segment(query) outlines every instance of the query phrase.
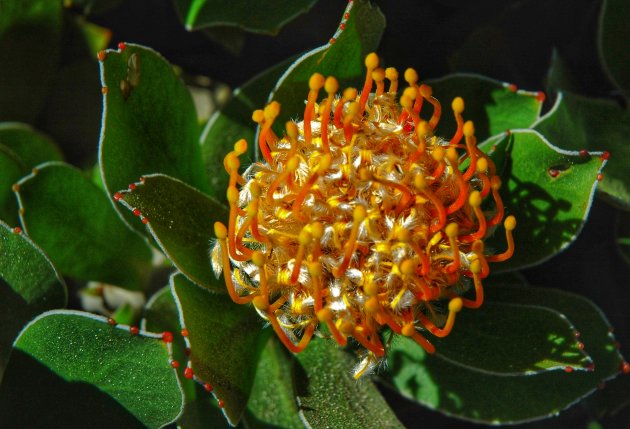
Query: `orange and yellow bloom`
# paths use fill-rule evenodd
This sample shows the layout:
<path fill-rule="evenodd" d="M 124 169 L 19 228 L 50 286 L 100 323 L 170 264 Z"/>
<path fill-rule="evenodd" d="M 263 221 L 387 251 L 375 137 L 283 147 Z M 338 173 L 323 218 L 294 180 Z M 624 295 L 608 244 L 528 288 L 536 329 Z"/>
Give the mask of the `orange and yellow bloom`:
<path fill-rule="evenodd" d="M 426 333 L 442 338 L 450 333 L 461 307 L 478 308 L 483 302 L 482 280 L 489 275 L 489 263 L 509 259 L 515 249 L 511 232 L 517 224 L 513 216 L 504 217 L 504 207 L 499 192 L 502 183 L 490 158 L 477 148 L 473 122 L 463 120 L 464 102 L 458 97 L 451 103 L 458 129 L 450 140 L 434 135 L 443 110 L 428 85 L 418 83 L 418 74 L 411 68 L 403 73 L 407 86 L 397 101 L 398 73 L 394 68 L 380 69 L 377 54 L 369 54 L 365 61 L 367 73 L 362 92 L 348 87 L 339 98 L 337 79 L 316 74 L 311 77 L 303 122 L 287 122 L 285 135 L 280 139 L 271 128 L 281 108 L 275 101 L 252 115 L 260 126 L 259 145 L 264 161 L 252 164 L 241 176 L 239 156 L 247 151 L 247 143 L 241 139 L 223 161 L 230 178 L 227 197 L 231 209 L 228 225 L 214 224 L 218 243 L 213 252 L 214 269 L 224 274 L 227 290 L 235 303 L 252 303 L 261 316 L 267 319 L 284 345 L 293 352 L 303 351 L 320 325 L 325 325 L 331 336 L 343 347 L 351 336 L 368 351 L 355 376 L 360 376 L 387 352 L 380 335 L 382 327 L 413 339 L 429 353 L 435 350 Z M 504 253 L 487 255 L 483 239 L 503 221 L 508 247 Z M 431 118 L 419 117 L 423 103 L 431 107 Z M 460 296 L 470 288 L 474 288 L 474 299 Z M 327 96 L 317 103 L 322 88 Z"/>

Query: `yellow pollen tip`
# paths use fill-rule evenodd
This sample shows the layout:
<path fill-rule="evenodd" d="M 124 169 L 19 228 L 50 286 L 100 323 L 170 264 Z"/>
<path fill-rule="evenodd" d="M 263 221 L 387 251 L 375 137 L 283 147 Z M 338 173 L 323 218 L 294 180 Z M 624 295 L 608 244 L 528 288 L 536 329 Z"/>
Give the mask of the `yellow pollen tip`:
<path fill-rule="evenodd" d="M 235 143 L 234 146 L 234 151 L 239 155 L 243 154 L 247 152 L 248 146 L 247 142 L 245 139 L 241 139 Z"/>
<path fill-rule="evenodd" d="M 332 76 L 329 76 L 325 81 L 324 88 L 326 92 L 330 95 L 334 94 L 338 91 L 339 87 L 339 84 L 336 78 Z"/>
<path fill-rule="evenodd" d="M 314 239 L 319 240 L 323 236 L 324 232 L 324 227 L 322 223 L 318 222 L 314 222 L 311 226 L 311 234 Z"/>
<path fill-rule="evenodd" d="M 285 125 L 286 133 L 287 131 L 287 136 L 291 139 L 296 139 L 298 136 L 299 131 L 298 130 L 297 124 L 294 123 L 296 122 L 291 121 L 287 121 Z"/>
<path fill-rule="evenodd" d="M 236 155 L 237 154 L 231 153 L 225 157 L 226 165 L 229 170 L 233 170 L 237 171 L 239 169 L 240 165 L 240 161 Z"/>
<path fill-rule="evenodd" d="M 393 67 L 389 67 L 385 69 L 385 77 L 389 80 L 391 81 L 398 80 L 399 74 L 397 70 Z"/>
<path fill-rule="evenodd" d="M 446 156 L 449 161 L 451 165 L 455 165 L 458 163 L 458 159 L 459 157 L 455 148 L 451 146 L 446 151 Z"/>
<path fill-rule="evenodd" d="M 422 138 L 430 134 L 431 134 L 431 130 L 428 124 L 428 122 L 424 121 L 420 121 L 416 129 L 416 132 L 418 136 Z"/>
<path fill-rule="evenodd" d="M 255 110 L 252 115 L 252 120 L 257 123 L 261 123 L 264 119 L 264 113 L 262 109 L 257 109 L 259 110 Z"/>
<path fill-rule="evenodd" d="M 286 168 L 287 170 L 292 172 L 296 170 L 297 169 L 299 165 L 300 159 L 298 156 L 295 156 L 293 157 L 287 161 Z"/>
<path fill-rule="evenodd" d="M 414 273 L 416 268 L 416 263 L 411 259 L 405 259 L 400 265 L 400 270 L 403 275 L 410 275 Z"/>
<path fill-rule="evenodd" d="M 215 222 L 214 227 L 214 232 L 216 237 L 220 240 L 226 239 L 228 234 L 228 232 L 227 228 L 223 223 L 219 222 Z"/>
<path fill-rule="evenodd" d="M 367 213 L 365 207 L 362 205 L 358 205 L 354 208 L 353 213 L 353 218 L 354 222 L 363 222 L 363 220 L 367 217 Z"/>
<path fill-rule="evenodd" d="M 263 112 L 265 120 L 272 120 L 276 118 L 279 114 L 280 112 L 280 105 L 277 101 L 273 101 L 265 107 Z"/>
<path fill-rule="evenodd" d="M 375 295 L 366 301 L 364 307 L 365 305 L 365 311 L 368 313 L 373 313 L 377 312 L 379 308 L 379 304 L 378 299 Z"/>
<path fill-rule="evenodd" d="M 415 100 L 417 93 L 416 89 L 413 87 L 407 87 L 403 92 L 403 97 L 407 97 L 411 99 L 411 100 Z"/>
<path fill-rule="evenodd" d="M 480 259 L 476 259 L 472 261 L 470 265 L 470 269 L 473 274 L 478 274 L 481 272 L 482 268 L 481 263 L 479 260 Z"/>
<path fill-rule="evenodd" d="M 365 66 L 367 69 L 372 70 L 377 68 L 379 64 L 379 58 L 377 54 L 372 52 L 373 53 L 368 54 L 365 59 Z"/>
<path fill-rule="evenodd" d="M 504 224 L 504 226 L 506 230 L 511 231 L 515 229 L 516 227 L 516 220 L 514 216 L 509 216 L 505 219 Z"/>
<path fill-rule="evenodd" d="M 317 173 L 320 175 L 324 175 L 326 172 L 330 167 L 332 162 L 332 158 L 330 154 L 326 154 L 321 157 L 319 161 Z"/>
<path fill-rule="evenodd" d="M 453 238 L 457 237 L 459 231 L 458 230 L 458 224 L 453 222 L 447 225 L 445 229 L 445 232 L 448 238 Z"/>
<path fill-rule="evenodd" d="M 322 274 L 322 268 L 320 263 L 318 262 L 311 262 L 309 263 L 308 264 L 308 270 L 311 277 L 320 277 Z"/>
<path fill-rule="evenodd" d="M 445 155 L 445 151 L 443 147 L 442 146 L 438 146 L 433 150 L 431 156 L 432 154 L 433 159 L 438 162 L 442 161 Z"/>
<path fill-rule="evenodd" d="M 341 333 L 347 336 L 352 335 L 354 331 L 354 325 L 352 322 L 348 321 L 343 321 L 338 328 Z"/>
<path fill-rule="evenodd" d="M 309 244 L 312 240 L 312 235 L 305 227 L 300 233 L 298 239 L 299 244 L 305 246 Z"/>
<path fill-rule="evenodd" d="M 472 121 L 466 121 L 463 127 L 463 132 L 466 137 L 470 137 L 474 136 L 475 132 L 474 125 Z"/>
<path fill-rule="evenodd" d="M 453 312 L 457 313 L 461 311 L 463 306 L 463 300 L 459 297 L 458 297 L 451 299 L 451 300 L 448 305 L 449 312 Z"/>
<path fill-rule="evenodd" d="M 416 330 L 415 325 L 411 322 L 404 324 L 401 330 L 402 335 L 409 337 L 413 336 L 416 332 Z"/>
<path fill-rule="evenodd" d="M 343 98 L 350 101 L 356 99 L 358 93 L 356 88 L 346 88 L 343 93 Z"/>
<path fill-rule="evenodd" d="M 482 199 L 479 191 L 472 191 L 469 197 L 469 204 L 474 207 L 477 207 L 481 205 L 482 201 Z"/>
<path fill-rule="evenodd" d="M 255 297 L 254 297 L 252 302 L 255 307 L 259 310 L 264 312 L 268 310 L 269 306 L 267 299 L 263 296 L 259 295 Z"/>
<path fill-rule="evenodd" d="M 252 262 L 258 267 L 263 267 L 266 261 L 266 257 L 264 253 L 260 251 L 254 251 L 252 255 Z"/>
<path fill-rule="evenodd" d="M 418 80 L 419 78 L 418 73 L 412 68 L 407 68 L 404 73 L 404 78 L 406 82 L 413 86 Z"/>
<path fill-rule="evenodd" d="M 319 311 L 316 314 L 319 321 L 322 322 L 326 323 L 332 321 L 333 317 L 333 315 L 332 311 L 328 308 L 324 308 Z"/>
<path fill-rule="evenodd" d="M 482 157 L 477 160 L 476 170 L 479 172 L 486 172 L 488 168 L 488 164 L 487 159 Z M 498 176 L 494 176 L 492 177 L 496 177 Z"/>
<path fill-rule="evenodd" d="M 236 204 L 238 201 L 239 197 L 239 193 L 238 189 L 234 186 L 230 186 L 227 191 L 227 199 L 230 204 Z"/>
<path fill-rule="evenodd" d="M 427 188 L 428 184 L 425 178 L 420 174 L 419 174 L 414 177 L 414 186 L 419 190 L 423 190 Z"/>
<path fill-rule="evenodd" d="M 363 289 L 366 295 L 373 297 L 377 295 L 379 289 L 377 283 L 373 282 L 370 282 L 365 285 L 364 285 Z"/>
<path fill-rule="evenodd" d="M 432 96 L 432 88 L 428 85 L 424 84 L 420 86 L 419 90 L 422 96 L 426 98 L 428 98 Z"/>
<path fill-rule="evenodd" d="M 309 82 L 309 86 L 310 90 L 314 90 L 316 91 L 324 87 L 325 83 L 325 79 L 323 75 L 319 73 L 315 73 L 310 77 Z"/>
<path fill-rule="evenodd" d="M 494 190 L 498 190 L 501 188 L 502 184 L 502 182 L 499 176 L 493 176 L 491 180 L 491 185 Z"/>
<path fill-rule="evenodd" d="M 483 254 L 485 246 L 483 241 L 481 240 L 477 240 L 473 242 L 472 248 L 473 252 L 479 254 Z"/>
<path fill-rule="evenodd" d="M 401 106 L 407 109 L 409 109 L 412 107 L 414 99 L 405 94 L 401 96 L 399 101 Z"/>
<path fill-rule="evenodd" d="M 372 72 L 372 76 L 373 80 L 377 82 L 381 82 L 384 81 L 385 77 L 385 71 L 381 68 L 377 68 Z"/>
<path fill-rule="evenodd" d="M 464 101 L 461 97 L 457 97 L 453 99 L 451 107 L 454 112 L 460 114 L 464 111 Z"/>

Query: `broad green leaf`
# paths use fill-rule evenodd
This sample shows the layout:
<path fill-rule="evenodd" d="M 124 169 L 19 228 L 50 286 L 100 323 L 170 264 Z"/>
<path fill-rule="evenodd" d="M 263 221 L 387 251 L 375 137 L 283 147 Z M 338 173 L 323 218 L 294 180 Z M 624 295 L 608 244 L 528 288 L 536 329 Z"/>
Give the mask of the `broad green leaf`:
<path fill-rule="evenodd" d="M 600 153 L 594 153 L 590 156 L 581 156 L 578 152 L 568 151 L 555 147 L 535 130 L 516 130 L 500 141 L 492 139 L 480 147 L 485 151 L 489 151 L 496 164 L 503 183 L 501 193 L 507 214 L 514 214 L 518 223 L 514 231 L 515 253 L 509 260 L 493 265 L 492 270 L 499 271 L 522 268 L 540 263 L 568 247 L 580 232 L 590 209 L 595 189 L 598 183 L 597 177 L 606 161 L 599 158 Z M 502 253 L 506 247 L 503 228 L 501 225 L 493 236 L 487 240 L 487 250 Z"/>
<path fill-rule="evenodd" d="M 64 307 L 66 303 L 66 288 L 64 282 L 44 252 L 26 236 L 18 231 L 12 229 L 4 223 L 0 221 L 0 327 L 0 381 L 3 374 L 13 342 L 24 325 L 35 316 L 47 310 Z"/>
<path fill-rule="evenodd" d="M 527 287 L 501 287 L 486 288 L 487 302 L 495 302 L 544 307 L 564 315 L 580 331 L 580 339 L 594 362 L 594 371 L 549 371 L 533 375 L 513 376 L 495 375 L 454 364 L 438 355 L 427 355 L 422 348 L 410 339 L 400 336 L 394 339 L 388 358 L 390 370 L 389 380 L 403 395 L 444 413 L 469 420 L 491 424 L 525 422 L 555 415 L 594 391 L 599 383 L 616 376 L 622 359 L 615 347 L 608 322 L 601 311 L 591 302 L 582 297 L 557 290 Z M 521 322 L 535 331 L 539 326 L 531 320 L 525 319 Z M 488 350 L 487 358 L 493 357 Z"/>
<path fill-rule="evenodd" d="M 201 137 L 201 144 L 204 160 L 210 183 L 211 195 L 221 201 L 225 200 L 225 193 L 228 187 L 229 177 L 223 165 L 223 158 L 233 149 L 234 143 L 241 139 L 245 139 L 249 144 L 247 154 L 241 157 L 242 164 L 246 165 L 254 162 L 256 149 L 255 135 L 256 125 L 251 118 L 252 112 L 264 105 L 270 92 L 279 78 L 291 63 L 292 58 L 279 64 L 257 76 L 233 92 L 232 97 L 222 110 L 215 112 L 206 124 Z"/>
<path fill-rule="evenodd" d="M 295 385 L 300 413 L 305 422 L 312 428 L 327 428 L 366 429 L 403 428 L 401 424 L 368 376 L 356 381 L 351 374 L 353 366 L 357 360 L 343 351 L 332 341 L 314 338 L 306 349 L 297 355 L 297 361 L 295 371 Z"/>
<path fill-rule="evenodd" d="M 255 310 L 250 306 L 243 306 L 233 303 L 228 296 L 215 294 L 194 284 L 181 274 L 177 274 L 171 277 L 171 287 L 177 303 L 181 320 L 188 331 L 191 353 L 190 357 L 192 370 L 205 383 L 209 383 L 214 387 L 213 394 L 224 402 L 223 410 L 229 422 L 234 425 L 240 420 L 244 412 L 252 387 L 261 350 L 268 335 L 262 329 L 262 321 Z"/>
<path fill-rule="evenodd" d="M 211 240 L 215 239 L 214 230 L 214 222 L 219 221 L 227 222 L 228 210 L 215 200 L 176 179 L 160 174 L 145 176 L 142 182 L 135 184 L 134 191 L 121 191 L 122 198 L 120 202 L 140 216 L 146 224 L 148 231 L 166 255 L 181 272 L 193 281 L 215 291 L 225 291 L 225 287 L 218 283 L 211 268 L 210 259 Z"/>
<path fill-rule="evenodd" d="M 17 203 L 13 194 L 12 187 L 27 171 L 24 164 L 14 151 L 6 147 L 0 143 L 0 219 L 6 222 L 16 224 L 18 217 L 18 208 Z"/>
<path fill-rule="evenodd" d="M 0 391 L 0 420 L 8 427 L 56 427 L 61 421 L 65 427 L 141 427 L 158 428 L 176 420 L 182 409 L 182 393 L 174 370 L 170 367 L 168 349 L 158 336 L 132 335 L 127 326 L 110 326 L 105 318 L 75 311 L 54 311 L 43 314 L 25 327 L 17 340 Z"/>
<path fill-rule="evenodd" d="M 615 203 L 630 210 L 630 176 L 627 170 L 627 161 L 630 157 L 630 147 L 627 143 L 627 137 L 630 132 L 630 111 L 623 109 L 615 102 L 608 100 L 589 98 L 565 92 L 560 92 L 552 109 L 536 124 L 535 129 L 563 149 L 597 151 L 610 151 L 610 158 L 605 170 L 604 179 L 599 185 L 598 190 Z"/>
<path fill-rule="evenodd" d="M 270 97 L 280 103 L 282 107 L 280 115 L 276 120 L 276 124 L 283 126 L 286 121 L 297 116 L 302 117 L 304 110 L 304 102 L 308 93 L 308 81 L 313 73 L 318 72 L 326 76 L 332 75 L 337 78 L 342 89 L 346 86 L 356 86 L 362 84 L 365 74 L 364 59 L 367 54 L 377 49 L 385 26 L 385 18 L 377 7 L 373 5 L 367 0 L 357 0 L 349 2 L 338 30 L 326 44 L 307 53 L 294 62 L 291 66 L 279 80 Z"/>
<path fill-rule="evenodd" d="M 63 158 L 61 152 L 50 137 L 34 129 L 29 125 L 21 123 L 10 122 L 0 123 L 0 144 L 12 150 L 21 160 L 28 171 L 37 165 L 47 161 L 61 161 Z"/>
<path fill-rule="evenodd" d="M 190 93 L 175 73 L 171 65 L 157 53 L 147 48 L 128 43 L 123 51 L 105 50 L 105 58 L 101 63 L 101 83 L 107 90 L 105 94 L 99 155 L 99 161 L 105 187 L 110 194 L 125 188 L 144 174 L 159 173 L 170 175 L 202 191 L 208 191 L 207 179 L 204 171 L 198 139 L 198 128 L 195 109 Z"/>
<path fill-rule="evenodd" d="M 184 395 L 185 400 L 183 413 L 179 418 L 177 423 L 182 429 L 205 428 L 229 428 L 230 426 L 221 412 L 213 396 L 197 383 L 182 376 L 182 372 L 186 366 L 188 358 L 185 353 L 185 344 L 182 336 L 178 334 L 181 330 L 177 306 L 172 295 L 171 288 L 167 286 L 156 293 L 146 305 L 142 328 L 154 332 L 162 332 L 167 331 L 174 334 L 173 345 L 173 359 L 179 362 L 179 379 Z"/>
<path fill-rule="evenodd" d="M 5 0 L 0 3 L 0 121 L 17 121 L 33 123 L 37 117 L 46 97 L 59 57 L 59 43 L 61 35 L 62 17 L 62 1 L 38 0 Z"/>
<path fill-rule="evenodd" d="M 619 88 L 626 97 L 630 97 L 630 72 L 627 67 L 630 62 L 630 53 L 627 48 L 627 40 L 630 40 L 630 28 L 627 24 L 630 17 L 630 4 L 624 0 L 604 0 L 600 16 L 599 29 L 599 47 L 604 66 L 610 78 Z"/>
<path fill-rule="evenodd" d="M 488 303 L 478 310 L 465 310 L 458 314 L 456 323 L 452 333 L 444 339 L 431 339 L 441 357 L 457 365 L 498 375 L 522 375 L 567 368 L 587 370 L 592 362 L 586 353 L 582 350 L 583 346 L 575 335 L 576 330 L 561 313 L 544 307 L 506 303 Z M 530 323 L 524 324 L 524 319 Z M 532 331 L 531 326 L 537 327 Z"/>
<path fill-rule="evenodd" d="M 188 30 L 195 30 L 206 27 L 219 26 L 232 26 L 253 32 L 273 35 L 278 33 L 283 26 L 296 17 L 307 12 L 318 0 L 275 0 L 262 3 L 252 0 L 233 0 L 228 3 L 218 0 L 174 0 L 177 8 Z"/>
<path fill-rule="evenodd" d="M 456 133 L 456 122 L 450 106 L 454 98 L 458 96 L 464 98 L 465 108 L 463 115 L 465 120 L 473 120 L 475 127 L 475 134 L 478 141 L 482 142 L 488 138 L 511 129 L 528 128 L 539 118 L 542 102 L 537 93 L 514 89 L 508 84 L 481 76 L 470 74 L 453 74 L 440 79 L 426 81 L 433 88 L 433 95 L 441 102 L 443 111 L 436 133 L 444 138 L 449 139 Z M 420 115 L 430 119 L 432 112 L 432 107 L 426 102 Z"/>
<path fill-rule="evenodd" d="M 100 281 L 132 289 L 142 289 L 150 270 L 151 253 L 146 243 L 123 224 L 113 210 L 105 194 L 76 168 L 57 162 L 50 162 L 42 165 L 18 183 L 19 189 L 16 194 L 20 205 L 20 218 L 25 231 L 47 252 L 63 274 L 80 279 Z"/>
<path fill-rule="evenodd" d="M 276 338 L 272 337 L 268 342 L 262 353 L 258 366 L 254 383 L 249 401 L 246 417 L 247 427 L 253 429 L 268 429 L 277 427 L 288 428 L 300 428 L 306 426 L 300 418 L 293 382 L 293 377 L 295 365 L 295 359 Z"/>

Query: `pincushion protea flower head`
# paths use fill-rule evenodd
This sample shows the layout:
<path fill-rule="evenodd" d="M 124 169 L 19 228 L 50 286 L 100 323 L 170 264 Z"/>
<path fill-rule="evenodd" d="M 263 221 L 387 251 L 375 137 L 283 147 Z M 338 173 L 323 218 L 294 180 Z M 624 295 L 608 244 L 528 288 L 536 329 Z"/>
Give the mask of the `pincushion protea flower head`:
<path fill-rule="evenodd" d="M 276 101 L 253 113 L 253 120 L 260 125 L 259 144 L 264 161 L 249 166 L 241 177 L 239 155 L 246 153 L 247 143 L 241 139 L 223 161 L 230 178 L 227 196 L 230 207 L 229 224 L 215 223 L 217 242 L 212 255 L 215 271 L 224 273 L 227 290 L 235 303 L 251 303 L 271 325 L 282 342 L 291 352 L 302 352 L 320 325 L 325 325 L 331 336 L 343 347 L 351 336 L 367 350 L 354 375 L 359 378 L 387 352 L 379 334 L 384 327 L 413 339 L 428 352 L 436 350 L 425 335 L 448 336 L 462 307 L 477 308 L 483 303 L 482 279 L 489 274 L 489 262 L 499 262 L 510 258 L 515 248 L 511 232 L 517 223 L 512 215 L 503 220 L 509 248 L 501 254 L 486 255 L 483 240 L 505 217 L 499 190 L 501 183 L 492 160 L 476 147 L 473 122 L 463 120 L 464 102 L 458 97 L 451 103 L 458 129 L 449 140 L 433 135 L 441 116 L 441 106 L 428 85 L 418 83 L 418 74 L 412 69 L 405 70 L 404 79 L 408 84 L 397 102 L 398 71 L 378 68 L 379 60 L 374 52 L 366 57 L 367 76 L 360 96 L 355 88 L 347 88 L 339 98 L 337 79 L 316 74 L 311 77 L 303 122 L 287 121 L 285 137 L 278 138 L 271 127 L 281 108 Z M 420 118 L 422 103 L 429 103 L 432 110 L 431 118 Z M 472 286 L 474 299 L 459 296 Z M 317 101 L 322 87 L 327 95 L 318 105 Z"/>

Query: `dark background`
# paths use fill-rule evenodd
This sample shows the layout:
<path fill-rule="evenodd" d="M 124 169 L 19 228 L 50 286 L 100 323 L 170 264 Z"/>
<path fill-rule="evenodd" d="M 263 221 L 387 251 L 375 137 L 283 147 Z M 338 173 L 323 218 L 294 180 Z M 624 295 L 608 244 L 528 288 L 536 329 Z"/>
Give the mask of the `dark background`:
<path fill-rule="evenodd" d="M 411 65 L 419 71 L 421 79 L 439 77 L 455 71 L 475 72 L 534 91 L 547 90 L 547 75 L 554 50 L 573 74 L 566 83 L 570 90 L 589 96 L 621 99 L 602 71 L 597 53 L 596 35 L 601 0 L 546 1 L 536 0 L 493 0 L 471 1 L 427 0 L 382 0 L 376 2 L 385 15 L 388 23 L 379 51 L 385 63 L 403 69 Z M 115 8 L 104 13 L 89 15 L 88 20 L 112 29 L 112 48 L 120 41 L 134 42 L 152 47 L 184 70 L 185 76 L 204 75 L 235 88 L 262 71 L 291 56 L 320 46 L 335 32 L 346 3 L 340 0 L 319 0 L 312 10 L 289 24 L 276 37 L 246 34 L 240 54 L 233 54 L 200 31 L 192 33 L 185 31 L 171 0 L 124 0 Z M 604 201 L 596 200 L 584 229 L 578 239 L 569 249 L 540 266 L 523 271 L 532 285 L 560 288 L 581 294 L 594 301 L 607 315 L 626 354 L 630 356 L 630 291 L 630 266 L 619 254 L 614 230 L 622 212 Z M 479 426 L 445 417 L 412 403 L 384 389 L 387 400 L 407 427 L 466 428 Z M 519 428 L 586 428 L 593 416 L 587 408 L 577 405 L 550 420 L 515 426 Z M 630 412 L 626 411 L 599 421 L 606 428 L 630 428 Z M 551 93 L 546 102 L 547 109 L 554 98 Z M 260 2 L 260 13 L 264 13 L 264 2 Z"/>

